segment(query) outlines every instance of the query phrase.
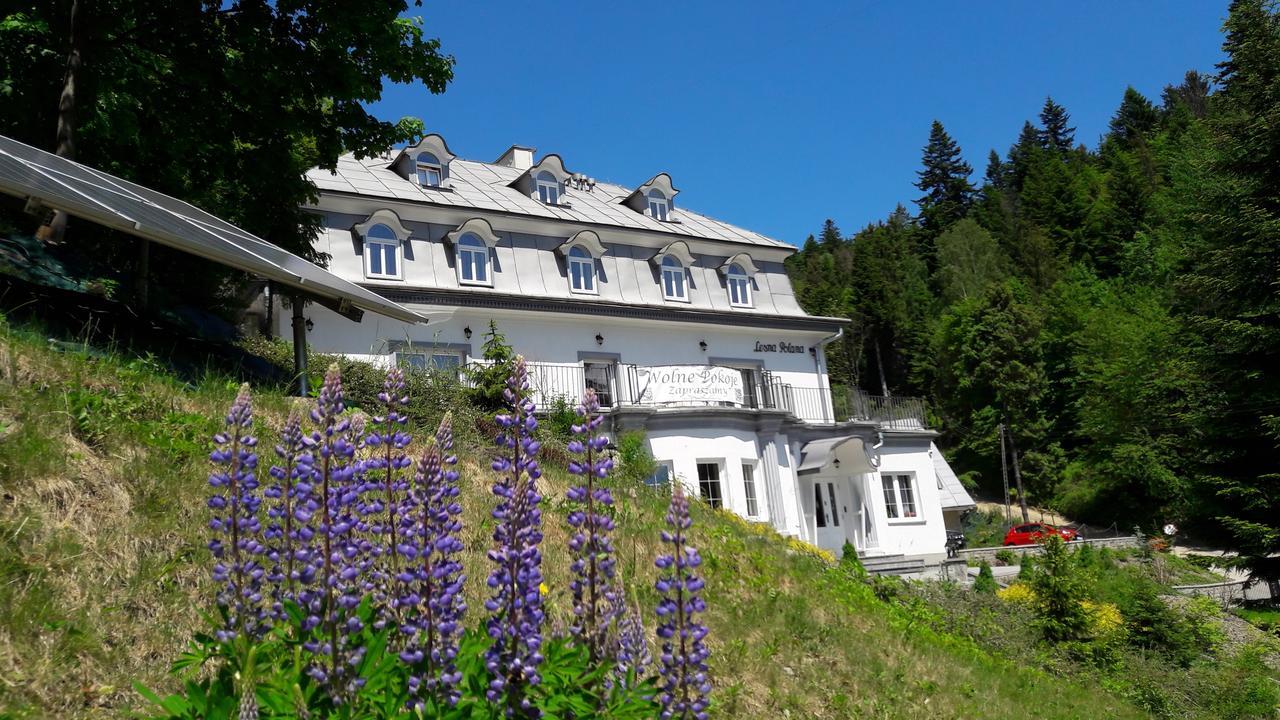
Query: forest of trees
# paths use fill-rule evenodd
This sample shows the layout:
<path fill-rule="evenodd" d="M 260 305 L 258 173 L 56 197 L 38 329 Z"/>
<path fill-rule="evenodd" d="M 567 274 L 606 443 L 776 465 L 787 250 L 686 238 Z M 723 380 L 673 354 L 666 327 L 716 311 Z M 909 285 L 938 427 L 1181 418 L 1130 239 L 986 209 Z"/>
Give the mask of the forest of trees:
<path fill-rule="evenodd" d="M 1068 110 L 1049 98 L 1004 154 L 991 151 L 980 182 L 941 122 L 933 122 L 918 175 L 915 216 L 902 204 L 885 219 L 847 236 L 829 220 L 788 263 L 797 292 L 808 312 L 851 318 L 844 343 L 829 348 L 832 379 L 873 393 L 930 397 L 949 458 L 966 479 L 990 497 L 1002 493 L 998 425 L 1007 424 L 1030 499 L 1090 522 L 1152 529 L 1172 520 L 1189 526 L 1197 536 L 1237 547 L 1259 576 L 1280 577 L 1280 502 L 1280 51 L 1280 16 L 1274 3 L 1261 0 L 1233 2 L 1224 29 L 1225 60 L 1210 74 L 1191 71 L 1153 100 L 1129 87 L 1095 148 L 1076 137 Z"/>

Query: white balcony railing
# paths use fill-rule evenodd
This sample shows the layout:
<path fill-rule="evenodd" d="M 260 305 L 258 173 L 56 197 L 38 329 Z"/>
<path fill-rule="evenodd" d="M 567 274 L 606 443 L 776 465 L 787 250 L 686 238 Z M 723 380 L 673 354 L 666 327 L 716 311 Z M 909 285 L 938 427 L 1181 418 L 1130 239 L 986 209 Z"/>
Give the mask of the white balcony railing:
<path fill-rule="evenodd" d="M 733 403 L 705 401 L 654 402 L 642 398 L 639 375 L 640 366 L 626 364 L 594 365 L 589 370 L 579 363 L 528 362 L 532 397 L 541 409 L 552 407 L 558 399 L 570 404 L 578 402 L 587 386 L 595 388 L 603 407 L 641 406 L 662 408 L 697 407 L 738 407 L 750 409 L 782 410 L 803 421 L 815 424 L 829 424 L 851 420 L 871 421 L 890 429 L 917 429 L 926 427 L 926 404 L 921 398 L 870 396 L 857 389 L 806 387 L 784 382 L 767 372 L 746 374 L 754 379 L 744 386 L 743 403 Z"/>

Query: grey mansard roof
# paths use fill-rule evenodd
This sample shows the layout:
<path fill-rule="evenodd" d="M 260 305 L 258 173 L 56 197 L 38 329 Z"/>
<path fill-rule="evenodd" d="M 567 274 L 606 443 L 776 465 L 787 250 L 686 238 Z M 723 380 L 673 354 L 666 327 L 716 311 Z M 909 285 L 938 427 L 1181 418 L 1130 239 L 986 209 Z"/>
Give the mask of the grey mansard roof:
<path fill-rule="evenodd" d="M 455 158 L 449 165 L 449 176 L 442 190 L 422 187 L 391 169 L 393 155 L 358 160 L 350 154 L 341 157 L 334 172 L 316 168 L 308 172 L 308 176 L 322 192 L 346 193 L 364 196 L 518 214 L 526 216 L 665 233 L 681 236 L 787 249 L 793 248 L 788 244 L 688 210 L 678 203 L 669 214 L 670 221 L 662 222 L 621 204 L 635 189 L 599 181 L 590 192 L 566 186 L 561 205 L 548 206 L 509 186 L 525 171 L 505 166 Z"/>

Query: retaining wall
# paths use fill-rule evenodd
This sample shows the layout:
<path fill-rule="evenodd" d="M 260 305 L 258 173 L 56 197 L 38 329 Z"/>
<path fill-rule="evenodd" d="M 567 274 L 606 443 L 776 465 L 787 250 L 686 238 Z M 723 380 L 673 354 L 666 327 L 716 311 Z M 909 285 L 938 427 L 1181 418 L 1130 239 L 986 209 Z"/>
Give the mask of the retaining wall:
<path fill-rule="evenodd" d="M 963 549 L 958 552 L 957 559 L 964 560 L 994 560 L 997 553 L 1003 550 L 1008 550 L 1020 554 L 1038 554 L 1042 553 L 1042 547 L 1038 544 L 1018 546 L 974 548 Z M 1139 540 L 1134 536 L 1123 536 L 1121 537 L 1080 540 L 1070 543 L 1068 547 L 1075 547 L 1086 544 L 1096 547 L 1135 548 L 1139 546 Z"/>

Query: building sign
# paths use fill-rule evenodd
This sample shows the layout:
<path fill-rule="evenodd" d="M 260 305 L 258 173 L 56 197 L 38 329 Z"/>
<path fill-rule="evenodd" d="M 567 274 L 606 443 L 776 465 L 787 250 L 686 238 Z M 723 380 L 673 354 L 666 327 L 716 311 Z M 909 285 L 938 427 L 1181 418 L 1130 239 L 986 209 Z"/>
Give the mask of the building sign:
<path fill-rule="evenodd" d="M 792 354 L 802 354 L 807 350 L 803 344 L 796 344 L 781 340 L 775 343 L 765 343 L 758 340 L 755 344 L 754 352 L 774 352 Z"/>
<path fill-rule="evenodd" d="M 726 367 L 695 365 L 636 367 L 640 403 L 651 404 L 709 403 L 714 404 L 723 403 L 741 405 L 744 401 L 743 377 L 740 370 Z"/>

